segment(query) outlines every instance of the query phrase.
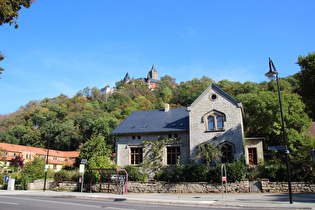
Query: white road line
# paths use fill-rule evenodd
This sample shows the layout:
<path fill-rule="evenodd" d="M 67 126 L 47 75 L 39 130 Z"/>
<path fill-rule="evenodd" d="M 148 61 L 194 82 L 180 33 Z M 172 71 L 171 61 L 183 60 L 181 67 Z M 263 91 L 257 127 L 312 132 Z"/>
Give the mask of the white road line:
<path fill-rule="evenodd" d="M 17 203 L 5 202 L 1 202 L 0 200 L 0 204 L 14 205 L 20 205 Z"/>
<path fill-rule="evenodd" d="M 26 198 L 15 197 L 11 197 L 9 198 L 15 199 L 26 200 L 30 201 L 31 200 L 39 202 L 55 203 L 63 204 L 72 205 L 74 205 L 87 207 L 102 208 L 102 206 L 91 205 L 81 204 L 66 202 L 53 201 L 45 200 L 38 199 Z M 10 196 L 5 196 L 8 197 Z"/>
<path fill-rule="evenodd" d="M 84 206 L 82 207 L 96 208 L 111 209 L 122 210 L 126 210 L 126 208 L 110 207 L 105 207 L 102 205 L 95 205 L 81 204 L 66 202 L 53 201 L 47 200 L 35 199 L 31 198 L 27 198 L 15 197 L 6 196 L 4 197 L 9 197 L 14 199 L 27 200 L 29 201 L 30 200 L 44 202 L 53 203 L 57 203 L 71 205 Z M 16 203 L 10 203 L 13 205 L 19 205 Z M 127 209 L 130 210 L 135 210 L 133 209 Z"/>

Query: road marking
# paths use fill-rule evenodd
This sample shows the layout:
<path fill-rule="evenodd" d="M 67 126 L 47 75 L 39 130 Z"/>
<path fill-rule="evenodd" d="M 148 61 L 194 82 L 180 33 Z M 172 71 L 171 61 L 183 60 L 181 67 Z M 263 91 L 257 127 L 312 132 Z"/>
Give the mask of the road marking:
<path fill-rule="evenodd" d="M 16 206 L 20 205 L 17 203 L 3 202 L 2 202 L 0 200 L 0 204 L 4 204 L 13 205 L 18 205 Z"/>
<path fill-rule="evenodd" d="M 9 197 L 13 199 L 27 200 L 29 201 L 31 200 L 41 202 L 56 203 L 71 205 L 75 205 L 80 206 L 89 207 L 100 208 L 103 206 L 99 205 L 98 206 L 94 205 L 81 204 L 66 202 L 52 201 L 48 200 L 34 199 L 30 198 L 26 198 L 14 197 L 7 196 L 5 197 Z"/>
<path fill-rule="evenodd" d="M 80 204 L 67 202 L 63 202 L 55 201 L 45 200 L 29 198 L 24 198 L 16 197 L 4 196 L 6 197 L 15 198 L 13 199 L 28 200 L 28 201 L 30 200 L 44 202 L 53 203 L 57 203 L 70 205 L 74 205 L 86 207 L 100 208 L 120 210 L 126 210 L 126 208 L 112 207 L 107 207 L 102 204 L 103 205 L 96 205 Z M 14 205 L 18 205 L 20 204 L 14 203 L 7 203 L 10 204 Z M 136 210 L 134 209 L 127 209 L 130 210 Z M 3 203 L 5 203 L 4 201 Z"/>

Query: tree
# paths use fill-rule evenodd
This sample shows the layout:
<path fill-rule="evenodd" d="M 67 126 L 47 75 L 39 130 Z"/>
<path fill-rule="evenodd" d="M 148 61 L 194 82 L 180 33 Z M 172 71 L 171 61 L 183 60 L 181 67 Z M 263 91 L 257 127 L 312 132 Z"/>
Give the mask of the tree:
<path fill-rule="evenodd" d="M 77 94 L 77 96 L 83 96 L 87 98 L 90 97 L 91 93 L 91 89 L 88 87 L 84 88 L 84 89 L 79 91 Z"/>
<path fill-rule="evenodd" d="M 213 80 L 208 77 L 204 76 L 200 79 L 195 78 L 191 81 L 181 82 L 177 89 L 176 89 L 171 102 L 174 104 L 177 104 L 183 106 L 188 106 L 194 102 L 213 82 Z"/>
<path fill-rule="evenodd" d="M 0 9 L 1 7 L 0 14 L 0 25 L 6 24 L 7 23 L 11 25 L 14 23 L 14 27 L 18 29 L 18 25 L 16 21 L 14 21 L 18 18 L 19 14 L 19 11 L 22 7 L 29 8 L 34 1 L 35 3 L 35 0 L 0 0 Z"/>
<path fill-rule="evenodd" d="M 89 169 L 96 168 L 110 168 L 115 166 L 110 162 L 110 156 L 111 152 L 107 147 L 104 137 L 100 135 L 95 135 L 97 136 L 92 136 L 90 140 L 85 143 L 79 156 L 80 159 L 87 159 L 86 168 L 88 170 L 86 178 L 91 181 L 95 182 L 99 179 L 99 175 L 97 171 L 89 171 Z"/>
<path fill-rule="evenodd" d="M 245 115 L 244 120 L 246 136 L 263 136 L 267 138 L 264 142 L 265 150 L 265 156 L 266 164 L 277 165 L 280 161 L 282 165 L 285 157 L 283 150 L 275 151 L 268 151 L 266 147 L 271 146 L 283 145 L 283 136 L 279 101 L 277 92 L 263 91 L 256 94 L 252 93 L 242 95 L 237 99 L 241 99 L 243 103 Z M 297 94 L 291 94 L 282 92 L 282 102 L 284 118 L 284 122 L 287 136 L 287 145 L 290 152 L 291 165 L 293 169 L 303 168 L 307 168 L 309 165 L 308 149 L 309 151 L 315 144 L 314 138 L 307 137 L 304 133 L 311 126 L 311 120 L 304 111 L 305 106 Z"/>
<path fill-rule="evenodd" d="M 114 137 L 113 137 L 109 135 L 112 130 L 117 126 L 119 122 L 115 117 L 110 114 L 106 114 L 102 117 L 99 117 L 99 118 L 95 120 L 92 130 L 94 135 L 98 135 L 100 134 L 104 137 L 106 144 L 108 148 L 114 148 L 114 142 L 115 144 Z"/>
<path fill-rule="evenodd" d="M 170 101 L 174 91 L 176 87 L 175 79 L 167 75 L 163 76 L 165 77 L 161 77 L 160 81 L 158 82 L 158 86 L 155 90 L 156 96 L 160 98 L 165 102 L 169 102 Z"/>
<path fill-rule="evenodd" d="M 18 170 L 19 172 L 20 168 L 23 168 L 24 166 L 24 160 L 22 156 L 18 155 L 19 156 L 15 156 L 11 161 L 11 165 L 12 167 L 16 167 Z"/>
<path fill-rule="evenodd" d="M 0 170 L 1 169 L 6 166 L 6 161 L 7 163 L 6 156 L 6 150 L 1 148 L 0 146 L 0 161 L 4 163 L 5 164 L 1 164 L 0 166 Z"/>
<path fill-rule="evenodd" d="M 297 64 L 300 66 L 301 70 L 297 75 L 299 87 L 299 93 L 302 97 L 303 100 L 306 105 L 306 109 L 310 117 L 314 120 L 315 120 L 315 72 L 315 51 L 314 53 L 310 53 L 306 56 L 299 56 Z"/>
<path fill-rule="evenodd" d="M 42 158 L 36 157 L 35 156 L 33 160 L 26 163 L 25 164 L 24 168 L 22 169 L 21 173 L 28 176 L 31 180 L 43 179 L 45 174 L 44 170 L 45 166 L 45 160 Z"/>
<path fill-rule="evenodd" d="M 0 63 L 3 59 L 4 61 L 4 56 L 1 52 L 0 50 Z M 0 73 L 1 75 L 3 70 L 4 72 L 4 69 L 0 67 Z M 1 80 L 1 76 L 0 78 Z"/>

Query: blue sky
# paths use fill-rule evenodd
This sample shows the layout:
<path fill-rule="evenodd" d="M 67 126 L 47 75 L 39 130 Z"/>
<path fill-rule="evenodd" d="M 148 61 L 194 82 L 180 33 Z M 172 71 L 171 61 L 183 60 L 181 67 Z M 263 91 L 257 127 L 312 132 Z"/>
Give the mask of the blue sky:
<path fill-rule="evenodd" d="M 268 80 L 264 75 L 268 70 L 268 57 L 271 57 L 281 77 L 292 75 L 299 71 L 299 67 L 296 63 L 299 55 L 305 55 L 314 51 L 315 37 L 315 0 L 279 0 L 275 1 L 231 0 L 159 0 L 155 1 L 145 0 L 95 0 L 91 1 L 71 0 L 38 0 L 28 9 L 22 9 L 18 19 L 19 29 L 6 25 L 0 27 L 0 50 L 6 54 L 6 58 L 0 65 L 5 70 L 1 76 L 0 114 L 11 114 L 31 100 L 58 97 L 61 93 L 72 97 L 79 91 L 86 87 L 96 87 L 100 89 L 107 85 L 114 86 L 116 81 L 121 80 L 128 71 L 133 78 L 146 77 L 153 64 L 161 77 L 167 75 L 176 78 L 177 83 L 207 76 L 218 82 L 223 79 L 242 82 L 250 81 L 259 83 Z"/>

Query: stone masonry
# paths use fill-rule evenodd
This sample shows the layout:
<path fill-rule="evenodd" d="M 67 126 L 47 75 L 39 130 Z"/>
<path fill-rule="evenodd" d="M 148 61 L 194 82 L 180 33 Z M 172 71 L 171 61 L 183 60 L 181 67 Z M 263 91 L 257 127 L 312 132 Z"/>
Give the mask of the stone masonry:
<path fill-rule="evenodd" d="M 128 192 L 131 193 L 222 193 L 222 187 L 221 183 L 193 182 L 172 183 L 164 182 L 140 182 L 128 181 Z M 266 193 L 275 193 L 288 192 L 288 186 L 286 182 L 270 182 L 266 178 L 261 181 L 261 192 Z M 250 193 L 249 182 L 248 178 L 241 181 L 233 183 L 228 183 L 227 188 L 228 193 Z M 315 193 L 315 183 L 296 182 L 292 182 L 292 193 Z M 48 185 L 47 189 L 52 190 L 63 190 L 76 191 L 81 188 L 79 183 L 75 182 L 66 182 L 57 184 L 53 184 L 51 180 Z M 33 183 L 29 183 L 28 188 L 30 190 L 39 190 L 43 189 L 43 180 L 38 180 Z M 99 191 L 99 184 L 94 184 L 92 187 L 92 191 Z M 103 183 L 102 188 L 104 193 L 107 192 L 107 183 Z M 111 192 L 115 192 L 116 188 L 116 185 L 111 185 Z M 225 183 L 224 185 L 224 191 L 225 189 Z"/>

